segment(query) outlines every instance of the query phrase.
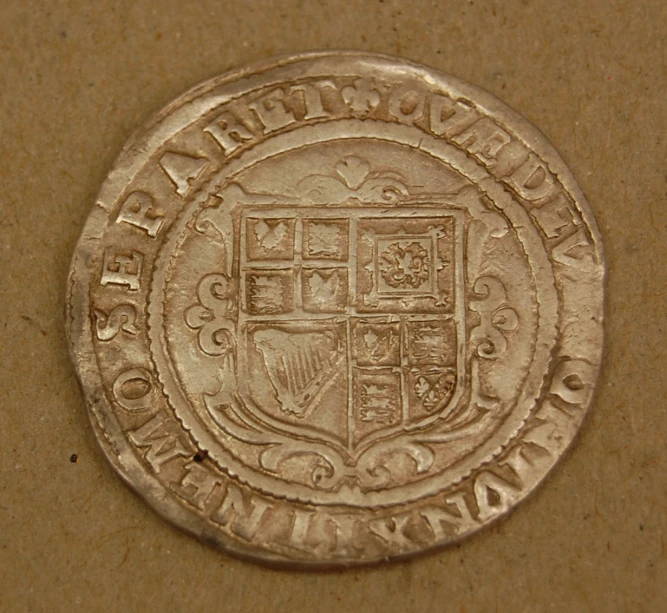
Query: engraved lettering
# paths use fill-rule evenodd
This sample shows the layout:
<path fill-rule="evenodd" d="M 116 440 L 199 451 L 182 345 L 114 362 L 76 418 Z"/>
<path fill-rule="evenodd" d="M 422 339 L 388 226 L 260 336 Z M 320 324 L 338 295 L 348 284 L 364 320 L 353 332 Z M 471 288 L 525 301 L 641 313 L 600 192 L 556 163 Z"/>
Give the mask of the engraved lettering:
<path fill-rule="evenodd" d="M 474 491 L 475 497 L 479 510 L 479 517 L 480 521 L 485 521 L 508 510 L 513 502 L 520 495 L 520 491 L 512 485 L 507 482 L 496 475 L 487 471 L 482 471 L 475 480 L 474 485 Z"/>
<path fill-rule="evenodd" d="M 360 522 L 356 517 L 347 515 L 336 515 L 329 518 L 334 527 L 335 533 L 335 547 L 331 554 L 344 557 L 354 556 L 360 548 L 358 541 L 357 526 Z"/>
<path fill-rule="evenodd" d="M 552 247 L 552 254 L 555 261 L 568 266 L 585 269 L 594 263 L 595 258 L 593 245 L 589 241 L 588 237 L 582 226 L 583 222 L 576 211 L 563 193 L 559 193 L 554 199 L 538 208 L 533 208 L 530 212 L 537 224 L 544 232 L 546 236 L 554 241 L 559 240 L 558 244 Z"/>
<path fill-rule="evenodd" d="M 503 178 L 514 173 L 525 161 L 528 155 L 528 150 L 522 142 L 512 137 L 509 142 L 501 147 L 495 157 L 495 164 L 488 167 L 497 178 Z"/>
<path fill-rule="evenodd" d="M 307 551 L 312 551 L 313 547 L 307 543 L 307 538 L 311 523 L 315 517 L 315 513 L 305 512 L 299 509 L 294 509 L 292 516 L 292 524 L 288 541 L 288 545 L 296 549 Z"/>
<path fill-rule="evenodd" d="M 124 331 L 131 335 L 136 335 L 139 331 L 135 324 L 137 316 L 135 308 L 131 305 L 127 304 L 117 306 L 108 314 L 100 309 L 94 309 L 95 327 L 97 338 L 104 341 L 112 340 L 120 331 Z"/>
<path fill-rule="evenodd" d="M 414 542 L 405 535 L 403 531 L 410 519 L 411 514 L 407 513 L 398 516 L 394 516 L 386 519 L 385 518 L 369 522 L 369 530 L 374 534 L 383 540 L 388 548 L 398 550 L 408 549 L 414 546 Z"/>
<path fill-rule="evenodd" d="M 501 149 L 510 142 L 511 138 L 509 134 L 498 126 L 488 118 L 483 117 L 454 137 L 453 141 L 478 158 L 487 166 L 494 166 L 497 162 L 497 157 Z"/>
<path fill-rule="evenodd" d="M 203 510 L 207 502 L 211 496 L 216 486 L 222 485 L 223 481 L 221 477 L 217 476 L 200 463 L 192 462 L 185 465 L 186 472 L 181 481 L 171 485 L 171 489 L 182 498 L 199 508 Z"/>
<path fill-rule="evenodd" d="M 160 159 L 159 164 L 176 188 L 176 193 L 181 196 L 185 196 L 190 188 L 191 184 L 199 178 L 208 164 L 207 158 L 193 157 L 182 153 L 170 152 L 166 152 Z"/>
<path fill-rule="evenodd" d="M 394 88 L 390 94 L 388 104 L 389 112 L 402 123 L 408 124 L 412 124 L 422 116 L 425 104 L 425 98 L 420 93 L 410 89 L 400 88 Z"/>
<path fill-rule="evenodd" d="M 502 105 L 458 81 L 383 58 L 349 54 L 289 58 L 228 75 L 200 88 L 201 105 L 186 95 L 162 114 L 166 126 L 191 125 L 192 130 L 147 131 L 153 155 L 132 156 L 120 187 L 116 171 L 108 179 L 68 278 L 68 321 L 74 342 L 90 343 L 105 390 L 89 390 L 106 446 L 127 469 L 124 475 L 165 514 L 210 543 L 270 563 L 334 567 L 400 558 L 459 540 L 504 515 L 541 481 L 574 436 L 589 402 L 600 359 L 603 263 L 592 215 L 568 171 L 542 136 Z"/>
<path fill-rule="evenodd" d="M 448 97 L 440 95 L 435 95 L 430 98 L 430 128 L 432 132 L 438 136 L 442 136 L 449 137 L 460 132 L 469 126 L 477 120 L 478 116 L 473 106 L 461 101 L 455 101 Z"/>
<path fill-rule="evenodd" d="M 143 230 L 151 237 L 156 237 L 164 221 L 164 217 L 155 213 L 153 198 L 145 192 L 139 191 L 131 193 L 122 204 L 116 220 L 117 223 L 125 222 Z"/>
<path fill-rule="evenodd" d="M 579 228 L 576 232 L 565 239 L 553 248 L 552 255 L 554 260 L 559 263 L 567 266 L 582 269 L 590 269 L 595 262 L 594 248 L 589 239 L 584 228 Z"/>
<path fill-rule="evenodd" d="M 235 116 L 228 112 L 224 112 L 204 128 L 204 132 L 210 134 L 215 141 L 221 146 L 225 154 L 230 154 L 238 148 L 243 142 L 253 138 L 253 134 L 242 124 L 237 120 Z"/>
<path fill-rule="evenodd" d="M 248 502 L 244 501 L 241 490 L 230 483 L 227 487 L 222 503 L 210 518 L 221 525 L 228 525 L 231 531 L 247 541 L 251 541 L 255 534 L 266 511 L 272 506 L 257 496 L 252 496 Z"/>
<path fill-rule="evenodd" d="M 140 277 L 142 269 L 143 259 L 143 254 L 133 250 L 130 255 L 116 253 L 114 250 L 106 250 L 104 256 L 103 270 L 100 283 L 103 285 L 113 284 L 127 286 L 130 291 L 138 291 L 140 288 Z"/>
<path fill-rule="evenodd" d="M 301 92 L 303 96 L 306 112 L 304 118 L 305 120 L 325 117 L 330 114 L 324 109 L 322 101 L 322 89 L 327 88 L 334 88 L 335 84 L 329 80 L 323 80 L 311 83 L 305 83 L 293 86 L 289 90 L 290 94 L 294 92 Z"/>
<path fill-rule="evenodd" d="M 533 208 L 530 212 L 535 219 L 538 225 L 549 239 L 555 239 L 563 237 L 564 235 L 572 233 L 581 223 L 576 213 L 563 193 L 559 193 L 556 198 L 538 208 Z"/>
<path fill-rule="evenodd" d="M 526 451 L 522 445 L 519 445 L 510 451 L 504 463 L 511 467 L 520 480 L 522 487 L 527 487 L 536 481 L 543 472 L 542 465 L 547 457 L 543 455 L 541 460 L 530 460 L 525 456 Z"/>
<path fill-rule="evenodd" d="M 564 436 L 571 426 L 571 419 L 564 411 L 560 410 L 549 401 L 545 401 L 535 416 L 543 422 L 530 429 L 524 437 L 525 441 L 536 445 L 555 455 L 559 454 L 566 448 L 568 439 Z"/>
<path fill-rule="evenodd" d="M 122 407 L 129 411 L 141 411 L 149 408 L 147 397 L 153 387 L 151 374 L 145 368 L 137 367 L 125 371 L 117 376 L 112 388 L 115 399 Z"/>
<path fill-rule="evenodd" d="M 584 405 L 588 398 L 593 384 L 594 373 L 595 369 L 591 364 L 585 361 L 577 359 L 571 359 L 560 363 L 556 368 L 550 392 L 570 405 Z"/>
<path fill-rule="evenodd" d="M 511 187 L 515 189 L 520 196 L 530 202 L 539 200 L 549 195 L 554 187 L 555 181 L 553 176 L 538 156 L 533 153 L 529 153 L 527 159 L 508 177 L 505 180 Z"/>
<path fill-rule="evenodd" d="M 451 496 L 445 500 L 446 503 L 455 507 L 459 515 L 455 515 L 438 506 L 433 505 L 429 505 L 420 510 L 419 513 L 426 521 L 433 532 L 436 539 L 439 540 L 444 538 L 449 535 L 444 528 L 443 523 L 452 527 L 456 534 L 468 531 L 478 524 L 472 517 L 467 503 L 464 494 L 459 492 Z"/>
<path fill-rule="evenodd" d="M 191 452 L 185 445 L 177 431 L 172 433 L 169 429 L 169 425 L 173 423 L 168 417 L 165 411 L 161 411 L 136 430 L 128 432 L 129 439 L 138 447 L 147 448 L 145 459 L 151 466 L 155 472 L 159 472 L 161 467 L 166 463 L 176 457 L 189 456 Z"/>
<path fill-rule="evenodd" d="M 247 106 L 254 111 L 264 128 L 264 133 L 266 134 L 284 127 L 296 121 L 294 114 L 286 109 L 284 102 L 285 93 L 280 87 L 266 94 Z"/>

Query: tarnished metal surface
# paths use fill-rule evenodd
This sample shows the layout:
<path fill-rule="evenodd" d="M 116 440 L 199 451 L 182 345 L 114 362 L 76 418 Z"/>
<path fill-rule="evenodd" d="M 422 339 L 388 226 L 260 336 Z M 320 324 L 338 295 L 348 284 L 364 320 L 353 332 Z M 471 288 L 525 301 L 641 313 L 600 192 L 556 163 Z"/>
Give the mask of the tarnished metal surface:
<path fill-rule="evenodd" d="M 540 133 L 492 96 L 457 79 L 389 56 L 337 52 L 283 57 L 208 81 L 176 100 L 126 146 L 102 188 L 74 255 L 68 286 L 68 324 L 72 353 L 101 446 L 121 476 L 160 513 L 182 528 L 231 553 L 276 564 L 323 566 L 358 564 L 405 557 L 452 543 L 503 515 L 538 485 L 573 439 L 589 404 L 601 359 L 604 262 L 594 217 L 566 165 Z"/>

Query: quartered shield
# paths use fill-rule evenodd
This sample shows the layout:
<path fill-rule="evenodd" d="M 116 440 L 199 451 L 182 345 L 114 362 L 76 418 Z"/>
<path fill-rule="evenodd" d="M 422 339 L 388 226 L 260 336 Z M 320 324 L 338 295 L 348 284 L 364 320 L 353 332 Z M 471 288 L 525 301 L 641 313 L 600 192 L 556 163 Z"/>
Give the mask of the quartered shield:
<path fill-rule="evenodd" d="M 464 213 L 460 210 L 423 206 L 387 210 L 386 206 L 305 206 L 243 207 L 235 223 L 234 259 L 239 286 L 238 331 L 238 389 L 244 408 L 273 428 L 330 443 L 352 455 L 376 440 L 400 430 L 416 429 L 450 412 L 459 399 L 465 376 L 465 312 L 462 262 Z"/>

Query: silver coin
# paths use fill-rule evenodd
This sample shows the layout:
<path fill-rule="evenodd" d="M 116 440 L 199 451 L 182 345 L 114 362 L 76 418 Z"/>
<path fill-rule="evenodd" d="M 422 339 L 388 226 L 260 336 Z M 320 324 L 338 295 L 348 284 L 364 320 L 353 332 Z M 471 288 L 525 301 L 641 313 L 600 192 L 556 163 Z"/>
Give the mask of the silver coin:
<path fill-rule="evenodd" d="M 97 438 L 118 474 L 158 512 L 179 527 L 233 554 L 272 564 L 311 566 L 351 565 L 403 558 L 455 542 L 508 513 L 542 481 L 574 438 L 588 407 L 601 360 L 604 265 L 600 236 L 593 216 L 569 169 L 543 135 L 493 96 L 456 78 L 397 58 L 356 52 L 324 52 L 278 58 L 207 81 L 175 100 L 128 143 L 105 181 L 76 248 L 67 287 L 67 320 L 71 349 Z"/>

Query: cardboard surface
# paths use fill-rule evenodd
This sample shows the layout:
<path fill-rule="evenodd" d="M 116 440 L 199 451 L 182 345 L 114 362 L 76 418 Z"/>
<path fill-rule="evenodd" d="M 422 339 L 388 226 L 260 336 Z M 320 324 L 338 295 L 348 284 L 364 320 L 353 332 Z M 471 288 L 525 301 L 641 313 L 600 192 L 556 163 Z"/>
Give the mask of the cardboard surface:
<path fill-rule="evenodd" d="M 0 15 L 0 611 L 101 610 L 354 611 L 664 611 L 667 587 L 664 535 L 667 522 L 666 394 L 667 204 L 665 200 L 665 50 L 667 7 L 662 0 L 627 2 L 609 0 L 569 1 L 355 1 L 111 2 L 3 0 Z M 317 573 L 273 571 L 229 558 L 170 527 L 149 509 L 116 477 L 96 444 L 68 355 L 63 324 L 65 279 L 74 246 L 103 178 L 129 135 L 169 101 L 202 79 L 271 55 L 320 48 L 356 48 L 401 55 L 445 71 L 488 89 L 541 128 L 572 168 L 600 223 L 608 261 L 606 355 L 594 405 L 575 447 L 544 486 L 505 521 L 457 546 L 412 562 L 356 571 Z"/>

